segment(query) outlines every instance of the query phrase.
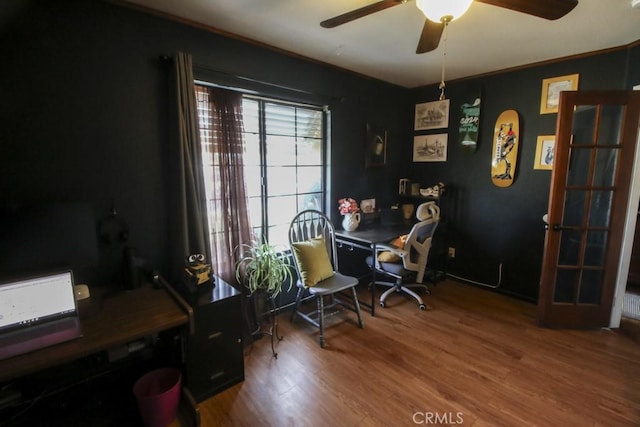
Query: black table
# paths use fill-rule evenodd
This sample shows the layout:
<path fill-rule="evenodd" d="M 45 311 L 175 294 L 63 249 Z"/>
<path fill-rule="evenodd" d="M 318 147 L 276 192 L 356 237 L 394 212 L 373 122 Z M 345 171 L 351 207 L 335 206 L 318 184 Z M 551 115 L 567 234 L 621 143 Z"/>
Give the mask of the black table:
<path fill-rule="evenodd" d="M 372 255 L 375 256 L 377 244 L 388 243 L 398 236 L 408 233 L 411 229 L 412 224 L 406 224 L 385 225 L 377 224 L 371 224 L 353 231 L 336 230 L 336 241 L 344 245 L 349 245 L 371 251 Z M 375 286 L 376 274 L 375 267 L 372 267 L 371 304 L 364 303 L 362 304 L 370 308 L 372 317 L 375 315 Z"/>

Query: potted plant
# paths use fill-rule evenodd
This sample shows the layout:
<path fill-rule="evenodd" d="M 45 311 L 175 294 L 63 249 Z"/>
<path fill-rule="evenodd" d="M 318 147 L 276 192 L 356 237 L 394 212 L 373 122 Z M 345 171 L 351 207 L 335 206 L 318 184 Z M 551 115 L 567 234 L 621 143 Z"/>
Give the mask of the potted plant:
<path fill-rule="evenodd" d="M 240 258 L 236 265 L 235 271 L 238 282 L 245 285 L 249 291 L 249 296 L 253 304 L 256 326 L 256 331 L 253 335 L 259 334 L 260 328 L 260 320 L 264 317 L 266 300 L 275 298 L 282 290 L 283 284 L 288 281 L 288 291 L 292 286 L 293 279 L 292 268 L 288 256 L 277 250 L 275 246 L 270 244 L 266 240 L 262 242 L 256 240 L 249 244 L 240 245 Z"/>
<path fill-rule="evenodd" d="M 241 245 L 241 256 L 236 266 L 236 277 L 239 282 L 245 284 L 251 294 L 260 291 L 264 291 L 271 297 L 277 296 L 282 290 L 283 283 L 288 280 L 290 290 L 293 277 L 291 270 L 291 265 L 288 257 L 277 250 L 276 247 L 270 244 L 266 241 L 263 242 L 255 241 L 250 244 L 245 244 Z"/>

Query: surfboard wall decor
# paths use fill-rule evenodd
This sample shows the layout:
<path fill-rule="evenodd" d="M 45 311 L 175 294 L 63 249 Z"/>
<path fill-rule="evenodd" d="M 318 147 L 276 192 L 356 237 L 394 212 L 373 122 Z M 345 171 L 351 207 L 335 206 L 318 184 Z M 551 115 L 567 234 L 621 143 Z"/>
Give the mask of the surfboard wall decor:
<path fill-rule="evenodd" d="M 499 187 L 507 187 L 512 184 L 515 176 L 519 147 L 520 143 L 519 136 L 519 117 L 517 111 L 513 110 L 506 110 L 499 115 L 495 125 L 494 132 L 491 171 L 491 176 L 493 184 Z"/>

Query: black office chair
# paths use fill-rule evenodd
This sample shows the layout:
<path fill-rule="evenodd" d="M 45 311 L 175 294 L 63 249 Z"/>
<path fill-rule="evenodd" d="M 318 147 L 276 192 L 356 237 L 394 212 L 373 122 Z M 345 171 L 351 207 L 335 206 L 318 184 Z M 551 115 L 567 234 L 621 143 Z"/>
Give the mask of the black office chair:
<path fill-rule="evenodd" d="M 320 346 L 325 347 L 324 330 L 326 312 L 339 304 L 357 313 L 357 323 L 360 328 L 364 327 L 355 287 L 359 282 L 357 278 L 338 273 L 338 262 L 335 239 L 335 230 L 329 218 L 318 210 L 306 210 L 297 214 L 292 220 L 289 230 L 289 240 L 298 277 L 297 283 L 298 289 L 295 305 L 291 317 L 292 323 L 297 315 L 320 329 Z M 308 313 L 300 310 L 300 304 L 303 297 L 307 293 L 316 298 L 317 310 Z M 351 302 L 343 301 L 338 295 L 344 291 L 350 292 Z M 325 298 L 330 302 L 326 305 Z"/>
<path fill-rule="evenodd" d="M 416 216 L 419 222 L 414 225 L 409 234 L 403 237 L 401 245 L 383 244 L 377 244 L 375 256 L 368 256 L 366 261 L 371 268 L 375 268 L 376 276 L 381 275 L 391 278 L 393 282 L 377 281 L 371 286 L 380 285 L 391 287 L 380 296 L 380 305 L 384 308 L 386 299 L 392 292 L 403 292 L 416 299 L 421 310 L 426 310 L 426 306 L 421 298 L 412 288 L 419 288 L 430 294 L 428 287 L 423 283 L 433 236 L 439 222 L 440 210 L 434 201 L 420 204 L 416 211 Z"/>

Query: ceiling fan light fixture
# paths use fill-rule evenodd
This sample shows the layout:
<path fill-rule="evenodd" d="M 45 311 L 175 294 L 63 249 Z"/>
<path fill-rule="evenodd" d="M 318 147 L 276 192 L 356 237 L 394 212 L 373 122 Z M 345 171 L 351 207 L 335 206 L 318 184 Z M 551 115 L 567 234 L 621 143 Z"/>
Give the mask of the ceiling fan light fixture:
<path fill-rule="evenodd" d="M 416 0 L 416 5 L 428 19 L 434 22 L 449 22 L 458 18 L 464 14 L 468 9 L 473 1 L 474 0 Z"/>

